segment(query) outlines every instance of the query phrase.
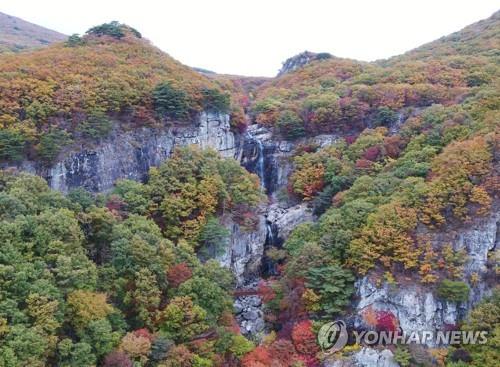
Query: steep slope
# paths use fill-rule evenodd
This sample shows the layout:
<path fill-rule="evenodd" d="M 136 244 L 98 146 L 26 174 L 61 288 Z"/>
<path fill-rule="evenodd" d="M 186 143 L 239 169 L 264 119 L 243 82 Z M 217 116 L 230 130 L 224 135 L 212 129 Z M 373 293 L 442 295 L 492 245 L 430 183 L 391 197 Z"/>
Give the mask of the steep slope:
<path fill-rule="evenodd" d="M 64 44 L 55 45 L 39 50 L 0 57 L 0 111 L 0 123 L 3 127 L 0 148 L 0 159 L 8 161 L 21 160 L 26 157 L 49 163 L 57 154 L 59 149 L 73 141 L 96 141 L 109 135 L 114 126 L 113 122 L 118 120 L 121 127 L 159 126 L 166 123 L 189 121 L 203 109 L 229 113 L 229 98 L 214 81 L 183 65 L 142 39 L 139 33 L 129 27 L 112 22 L 92 29 L 83 38 L 73 37 Z M 57 148 L 52 146 L 56 140 L 60 144 Z"/>
<path fill-rule="evenodd" d="M 425 60 L 430 58 L 434 59 L 438 57 L 442 57 L 458 55 L 476 56 L 480 55 L 487 56 L 500 56 L 500 11 L 497 11 L 490 17 L 468 26 L 461 30 L 407 52 L 403 55 L 395 57 L 389 60 L 412 59 L 416 59 Z"/>
<path fill-rule="evenodd" d="M 43 47 L 53 43 L 60 42 L 68 38 L 64 34 L 54 31 L 6 14 L 0 12 L 0 52 L 16 52 L 31 49 Z"/>
<path fill-rule="evenodd" d="M 304 53 L 289 59 L 284 65 L 289 65 L 289 70 L 258 88 L 252 111 L 254 121 L 273 128 L 275 133 L 290 138 L 344 130 L 360 129 L 377 124 L 390 122 L 391 118 L 385 109 L 398 110 L 409 107 L 420 108 L 436 103 L 447 105 L 457 103 L 478 86 L 490 83 L 497 77 L 500 41 L 500 16 L 498 12 L 489 18 L 467 27 L 463 30 L 400 56 L 374 63 L 367 63 L 332 57 L 315 59 L 313 54 Z"/>

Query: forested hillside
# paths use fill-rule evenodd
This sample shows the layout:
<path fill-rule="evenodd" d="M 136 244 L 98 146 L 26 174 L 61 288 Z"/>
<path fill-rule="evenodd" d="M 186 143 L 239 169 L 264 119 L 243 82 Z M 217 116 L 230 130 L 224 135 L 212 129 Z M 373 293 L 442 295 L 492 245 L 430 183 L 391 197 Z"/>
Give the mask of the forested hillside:
<path fill-rule="evenodd" d="M 469 292 L 481 282 L 497 285 L 498 259 L 493 256 L 489 261 L 489 275 L 473 273 L 468 277 L 464 274 L 464 265 L 468 260 L 467 253 L 455 251 L 452 244 L 437 246 L 432 244 L 432 233 L 449 230 L 446 224 L 468 223 L 497 210 L 499 190 L 499 134 L 500 108 L 499 70 L 500 24 L 498 12 L 489 19 L 468 27 L 464 30 L 401 56 L 380 63 L 364 63 L 332 57 L 310 62 L 298 70 L 287 73 L 262 85 L 257 91 L 252 113 L 258 123 L 271 127 L 276 135 L 292 140 L 323 133 L 336 133 L 344 137 L 332 145 L 322 148 L 312 143 L 301 144 L 294 157 L 294 170 L 290 176 L 286 194 L 289 200 L 308 202 L 320 217 L 316 223 L 301 224 L 292 233 L 281 249 L 270 254 L 283 265 L 280 275 L 261 286 L 266 295 L 268 317 L 284 327 L 281 335 L 297 343 L 294 334 L 309 335 L 322 324 L 316 320 L 344 315 L 351 304 L 354 293 L 354 281 L 366 275 L 379 284 L 386 282 L 396 287 L 408 284 L 408 279 L 436 292 L 441 299 L 459 304 L 469 299 Z M 496 366 L 496 342 L 491 340 L 489 344 L 480 348 L 466 347 L 465 365 Z M 390 329 L 398 325 L 397 315 L 374 312 L 364 315 L 366 324 Z M 488 319 L 490 333 L 498 337 L 498 316 L 475 315 L 461 326 L 467 328 L 481 317 Z M 398 363 L 415 363 L 419 359 L 400 348 Z M 451 351 L 440 363 L 452 366 L 457 365 Z M 275 360 L 270 350 L 267 361 Z"/>
<path fill-rule="evenodd" d="M 114 119 L 120 119 L 125 128 L 160 125 L 167 121 L 184 122 L 203 109 L 207 110 L 230 111 L 229 96 L 221 91 L 220 87 L 210 79 L 181 64 L 151 45 L 135 30 L 127 26 L 112 22 L 89 30 L 84 37 L 72 36 L 64 43 L 33 52 L 3 56 L 0 60 L 0 125 L 2 129 L 0 139 L 0 159 L 10 161 L 30 158 L 50 162 L 56 157 L 60 149 L 73 142 L 94 141 L 104 138 L 111 132 Z"/>
<path fill-rule="evenodd" d="M 399 366 L 492 367 L 498 365 L 500 330 L 497 229 L 482 268 L 467 266 L 473 257 L 479 258 L 480 233 L 475 253 L 435 239 L 495 216 L 499 208 L 500 20 L 499 14 L 403 55 L 372 63 L 338 58 L 325 52 L 297 64 L 287 60 L 288 69 L 271 79 L 198 73 L 153 46 L 134 28 L 114 21 L 41 50 L 0 55 L 0 202 L 0 367 L 28 366 L 181 367 L 237 366 L 248 367 L 329 366 L 328 358 L 349 362 L 364 347 L 353 343 L 331 357 L 323 354 L 315 339 L 321 325 L 333 319 L 358 320 L 364 330 L 397 330 L 399 314 L 368 308 L 358 313 L 360 279 L 398 291 L 413 286 L 436 297 L 441 306 L 460 310 L 452 330 L 488 330 L 487 344 L 415 350 L 400 346 L 387 346 Z M 93 147 L 125 144 L 112 132 L 163 131 L 175 140 L 180 125 L 190 146 L 174 145 L 171 153 L 159 141 L 153 140 L 168 158 L 159 167 L 151 167 L 143 183 L 131 180 L 129 171 L 107 192 L 88 192 L 82 187 L 63 193 L 51 190 L 43 178 L 26 172 L 36 163 L 43 167 L 42 174 L 58 163 L 65 177 L 96 174 L 89 167 L 100 164 Z M 278 241 L 269 215 L 272 204 L 284 218 L 290 209 L 311 210 L 311 216 L 297 215 L 287 235 Z M 240 311 L 249 320 L 264 320 L 257 334 L 241 328 L 234 298 L 251 296 L 252 310 Z M 195 147 L 209 145 L 211 139 L 232 141 L 235 159 L 222 157 L 216 150 Z M 133 154 L 142 165 L 152 142 L 133 139 Z M 230 117 L 208 120 L 206 126 L 195 126 L 199 114 Z M 270 175 L 278 193 L 266 186 L 266 174 Z M 82 157 L 61 163 L 69 151 Z M 281 160 L 273 167 L 268 156 L 279 154 Z M 215 138 L 208 133 L 211 124 L 217 125 Z M 251 261 L 263 265 L 257 275 Z M 243 275 L 250 277 L 241 284 L 235 279 Z"/>
<path fill-rule="evenodd" d="M 227 230 L 219 224 L 218 216 L 228 216 L 251 229 L 255 206 L 262 200 L 257 178 L 244 170 L 235 160 L 221 160 L 215 152 L 186 148 L 176 152 L 173 157 L 152 173 L 148 185 L 126 180 L 118 182 L 114 191 L 108 195 L 94 197 L 83 190 L 76 190 L 66 196 L 50 190 L 41 178 L 22 173 L 2 172 L 0 183 L 0 234 L 2 244 L 0 274 L 1 293 L 0 306 L 1 318 L 0 366 L 91 366 L 97 364 L 105 366 L 126 366 L 139 365 L 174 366 L 188 365 L 199 366 L 220 365 L 225 360 L 234 361 L 253 348 L 253 344 L 240 335 L 232 315 L 231 290 L 234 286 L 232 274 L 213 260 L 206 261 L 207 256 L 220 250 L 228 236 Z M 207 254 L 203 263 L 197 258 L 196 253 Z"/>

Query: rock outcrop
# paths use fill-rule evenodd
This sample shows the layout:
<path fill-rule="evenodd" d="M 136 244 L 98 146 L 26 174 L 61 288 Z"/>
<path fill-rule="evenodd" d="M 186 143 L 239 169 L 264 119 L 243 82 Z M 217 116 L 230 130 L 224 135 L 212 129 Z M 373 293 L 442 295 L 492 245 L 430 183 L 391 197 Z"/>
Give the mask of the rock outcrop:
<path fill-rule="evenodd" d="M 260 274 L 261 261 L 264 253 L 264 246 L 266 238 L 266 227 L 264 215 L 260 214 L 257 226 L 252 230 L 245 230 L 229 219 L 225 224 L 226 228 L 230 229 L 231 234 L 228 248 L 226 252 L 218 258 L 219 262 L 223 265 L 231 269 L 236 279 L 237 286 L 241 286 L 257 278 Z"/>
<path fill-rule="evenodd" d="M 370 348 L 362 348 L 360 351 L 350 356 L 340 359 L 325 360 L 322 367 L 399 367 L 399 364 L 395 362 L 393 354 L 389 349 L 378 350 Z"/>
<path fill-rule="evenodd" d="M 282 67 L 278 73 L 278 76 L 284 75 L 284 74 L 292 72 L 302 67 L 303 67 L 311 62 L 316 60 L 327 59 L 332 57 L 332 55 L 328 53 L 316 53 L 308 51 L 303 52 L 289 58 L 284 62 Z"/>
<path fill-rule="evenodd" d="M 297 225 L 306 222 L 310 222 L 314 220 L 311 208 L 307 208 L 307 204 L 303 203 L 290 207 L 283 207 L 278 203 L 271 204 L 267 212 L 267 221 L 275 227 L 276 234 L 275 234 L 279 241 L 283 242 L 290 234 Z"/>
<path fill-rule="evenodd" d="M 404 332 L 430 330 L 428 331 L 440 330 L 459 323 L 480 300 L 492 291 L 484 279 L 488 272 L 488 257 L 497 258 L 498 254 L 500 213 L 494 208 L 492 214 L 484 218 L 477 218 L 470 224 L 454 230 L 450 228 L 434 233 L 431 241 L 436 247 L 447 243 L 452 244 L 455 251 L 465 248 L 467 259 L 464 265 L 464 281 L 468 282 L 471 290 L 468 301 L 458 304 L 441 300 L 436 297 L 431 288 L 412 281 L 411 285 L 402 286 L 392 285 L 387 283 L 377 286 L 367 277 L 362 278 L 356 283 L 357 295 L 359 299 L 356 307 L 358 316 L 369 307 L 379 311 L 391 312 L 398 320 L 400 325 Z M 473 284 L 469 281 L 471 273 L 476 273 L 482 281 Z M 362 323 L 359 316 L 358 325 Z"/>
<path fill-rule="evenodd" d="M 224 114 L 202 112 L 195 123 L 161 129 L 143 128 L 130 131 L 115 131 L 106 139 L 92 148 L 75 149 L 65 154 L 53 167 L 39 173 L 47 179 L 51 188 L 64 192 L 77 187 L 82 187 L 93 192 L 100 192 L 109 190 L 117 179 L 123 179 L 144 180 L 151 166 L 156 166 L 169 157 L 175 147 L 195 144 L 203 148 L 211 147 L 219 151 L 224 157 L 234 157 L 236 153 L 235 135 L 230 131 L 229 116 Z"/>

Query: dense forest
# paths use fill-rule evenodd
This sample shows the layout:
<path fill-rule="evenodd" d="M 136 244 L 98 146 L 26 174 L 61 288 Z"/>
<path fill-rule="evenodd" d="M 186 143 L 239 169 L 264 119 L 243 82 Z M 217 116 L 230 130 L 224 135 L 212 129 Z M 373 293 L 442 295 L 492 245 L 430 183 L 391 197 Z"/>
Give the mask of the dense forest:
<path fill-rule="evenodd" d="M 208 367 L 213 366 L 320 366 L 324 358 L 315 337 L 323 322 L 350 314 L 355 294 L 355 281 L 367 275 L 395 286 L 411 281 L 432 290 L 441 301 L 459 304 L 468 300 L 471 287 L 484 283 L 492 290 L 455 329 L 489 331 L 488 343 L 428 351 L 423 358 L 402 345 L 394 349 L 394 360 L 401 366 L 494 367 L 500 357 L 500 292 L 498 288 L 498 258 L 488 259 L 488 274 L 463 275 L 467 255 L 449 245 L 434 246 L 428 237 L 451 226 L 460 227 L 499 209 L 500 12 L 492 17 L 403 55 L 370 64 L 323 54 L 304 66 L 271 79 L 202 74 L 183 65 L 149 44 L 136 29 L 113 21 L 90 29 L 84 36 L 72 35 L 67 41 L 38 50 L 0 56 L 0 160 L 5 168 L 30 159 L 48 167 L 72 146 L 97 144 L 117 128 L 125 130 L 188 124 L 203 110 L 229 114 L 234 134 L 243 134 L 249 124 L 258 124 L 272 132 L 273 139 L 295 143 L 288 185 L 279 192 L 279 200 L 312 208 L 316 221 L 298 224 L 282 246 L 269 249 L 265 255 L 277 264 L 277 272 L 258 284 L 269 332 L 259 338 L 243 337 L 233 313 L 234 275 L 214 259 L 227 248 L 230 231 L 225 224 L 230 220 L 248 233 L 257 230 L 259 210 L 271 200 L 262 191 L 258 176 L 245 170 L 236 159 L 222 158 L 215 150 L 178 146 L 167 161 L 150 169 L 146 182 L 120 179 L 109 193 L 91 193 L 80 187 L 65 194 L 51 190 L 43 178 L 10 167 L 0 172 L 0 366 Z M 366 323 L 376 329 L 396 329 L 398 322 L 394 315 L 375 311 L 363 315 Z M 320 134 L 336 134 L 338 140 L 322 147 L 311 138 Z M 350 344 L 338 357 L 355 352 L 362 347 Z"/>

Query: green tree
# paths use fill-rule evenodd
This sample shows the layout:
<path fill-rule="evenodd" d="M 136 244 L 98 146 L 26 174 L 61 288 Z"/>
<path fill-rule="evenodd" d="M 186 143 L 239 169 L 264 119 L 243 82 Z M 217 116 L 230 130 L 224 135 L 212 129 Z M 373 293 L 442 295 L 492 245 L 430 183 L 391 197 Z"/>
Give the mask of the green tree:
<path fill-rule="evenodd" d="M 210 217 L 202 228 L 198 237 L 198 241 L 201 245 L 200 252 L 205 258 L 215 257 L 223 254 L 228 244 L 229 237 L 230 233 L 228 229 L 219 224 L 219 222 L 215 217 Z"/>
<path fill-rule="evenodd" d="M 112 129 L 112 123 L 104 112 L 99 110 L 95 110 L 87 114 L 85 121 L 81 122 L 78 126 L 78 130 L 84 138 L 92 139 L 96 140 L 104 138 L 108 136 Z"/>
<path fill-rule="evenodd" d="M 232 301 L 225 291 L 208 279 L 199 276 L 195 276 L 181 284 L 178 289 L 178 294 L 182 296 L 188 296 L 192 299 L 194 303 L 200 306 L 208 312 L 207 316 L 212 322 L 222 315 L 223 312 L 231 309 Z"/>
<path fill-rule="evenodd" d="M 65 367 L 88 367 L 96 364 L 96 357 L 93 352 L 92 348 L 89 344 L 82 342 L 74 343 L 70 338 L 63 338 L 58 344 L 58 366 Z"/>
<path fill-rule="evenodd" d="M 385 106 L 380 106 L 377 110 L 374 120 L 374 124 L 377 126 L 388 126 L 394 123 L 398 120 L 398 115 L 396 112 Z"/>
<path fill-rule="evenodd" d="M 103 318 L 89 322 L 85 327 L 78 332 L 81 342 L 85 343 L 91 346 L 94 354 L 100 359 L 113 350 L 119 343 L 121 339 L 122 333 L 118 331 L 113 331 L 111 325 L 107 319 Z"/>
<path fill-rule="evenodd" d="M 204 88 L 201 90 L 202 98 L 202 103 L 205 110 L 215 112 L 228 113 L 230 109 L 230 98 L 229 94 L 224 93 L 217 89 Z"/>
<path fill-rule="evenodd" d="M 69 134 L 64 130 L 52 130 L 41 135 L 39 142 L 37 146 L 37 153 L 41 160 L 47 164 L 51 163 L 55 160 L 62 148 L 71 143 L 71 139 Z"/>
<path fill-rule="evenodd" d="M 80 205 L 83 210 L 85 211 L 89 208 L 94 204 L 95 204 L 95 199 L 92 193 L 81 187 L 70 190 L 67 196 L 71 201 L 75 203 Z"/>
<path fill-rule="evenodd" d="M 147 186 L 135 181 L 131 180 L 124 179 L 116 181 L 113 191 L 114 194 L 122 198 L 126 204 L 126 210 L 131 213 L 142 215 L 147 214 L 148 207 L 150 203 L 147 190 Z"/>
<path fill-rule="evenodd" d="M 468 344 L 463 346 L 470 354 L 472 361 L 469 365 L 476 367 L 493 367 L 497 365 L 500 357 L 500 290 L 498 287 L 494 289 L 492 296 L 484 299 L 472 310 L 462 326 L 462 330 L 475 332 L 480 331 L 487 331 L 487 343 Z"/>
<path fill-rule="evenodd" d="M 172 299 L 160 316 L 160 323 L 159 328 L 163 335 L 168 339 L 172 339 L 176 341 L 187 341 L 193 337 L 207 330 L 208 326 L 205 322 L 205 318 L 207 317 L 207 312 L 199 306 L 193 303 L 192 298 L 185 296 L 183 297 L 176 297 Z"/>
<path fill-rule="evenodd" d="M 320 303 L 322 311 L 328 316 L 332 316 L 342 311 L 345 306 L 349 303 L 350 298 L 354 291 L 354 277 L 350 271 L 337 265 L 331 265 L 326 267 L 316 268 L 310 268 L 306 278 L 306 286 L 309 288 L 314 290 L 321 298 Z"/>
<path fill-rule="evenodd" d="M 304 136 L 306 132 L 304 127 L 304 123 L 300 117 L 299 117 L 295 111 L 287 110 L 280 113 L 277 124 L 279 131 L 286 139 L 293 140 Z"/>
<path fill-rule="evenodd" d="M 146 326 L 152 328 L 155 317 L 161 301 L 161 292 L 158 286 L 156 278 L 148 269 L 144 268 L 135 273 L 133 289 L 127 292 L 125 296 L 124 302 L 131 310 L 137 321 L 137 326 L 140 327 Z"/>
<path fill-rule="evenodd" d="M 465 283 L 461 281 L 454 281 L 445 279 L 438 285 L 437 290 L 437 295 L 441 298 L 447 301 L 456 302 L 464 302 L 468 300 L 470 290 L 469 286 Z"/>
<path fill-rule="evenodd" d="M 23 159 L 24 150 L 26 139 L 24 135 L 20 132 L 9 129 L 0 129 L 0 160 L 5 161 L 19 161 Z"/>
<path fill-rule="evenodd" d="M 185 120 L 189 115 L 189 104 L 187 95 L 183 90 L 177 89 L 169 82 L 163 82 L 156 86 L 153 92 L 153 99 L 155 111 L 160 117 L 169 118 L 176 120 Z"/>

